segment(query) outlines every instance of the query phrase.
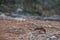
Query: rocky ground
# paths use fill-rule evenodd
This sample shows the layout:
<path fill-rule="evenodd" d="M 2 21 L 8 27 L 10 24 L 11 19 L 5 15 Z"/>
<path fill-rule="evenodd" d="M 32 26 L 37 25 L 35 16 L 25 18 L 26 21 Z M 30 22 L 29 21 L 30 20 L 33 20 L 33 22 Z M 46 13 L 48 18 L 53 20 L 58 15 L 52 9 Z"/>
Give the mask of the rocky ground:
<path fill-rule="evenodd" d="M 0 18 L 0 40 L 60 40 L 60 22 L 50 21 L 44 21 L 36 20 L 29 18 L 21 21 L 14 20 L 10 19 L 12 20 L 2 20 L 4 19 L 1 20 Z"/>

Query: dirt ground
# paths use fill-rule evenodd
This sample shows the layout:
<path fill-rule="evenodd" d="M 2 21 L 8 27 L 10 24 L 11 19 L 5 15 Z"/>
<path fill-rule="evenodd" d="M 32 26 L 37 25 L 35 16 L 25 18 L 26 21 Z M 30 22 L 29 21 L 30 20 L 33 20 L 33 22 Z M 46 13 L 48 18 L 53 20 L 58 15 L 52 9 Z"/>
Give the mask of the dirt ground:
<path fill-rule="evenodd" d="M 22 21 L 16 21 L 16 20 L 0 20 L 0 40 L 46 40 L 46 36 L 50 34 L 55 34 L 59 36 L 60 35 L 60 22 L 55 22 L 55 21 L 40 21 L 41 20 L 27 19 L 23 21 L 23 20 Z M 40 28 L 40 27 L 44 28 L 41 30 L 40 31 L 37 29 L 37 30 L 35 30 L 36 28 Z M 46 32 L 45 34 L 44 32 Z M 43 29 L 45 29 L 43 30 Z M 45 30 L 45 31 L 44 31 Z M 40 32 L 40 33 L 39 33 Z"/>

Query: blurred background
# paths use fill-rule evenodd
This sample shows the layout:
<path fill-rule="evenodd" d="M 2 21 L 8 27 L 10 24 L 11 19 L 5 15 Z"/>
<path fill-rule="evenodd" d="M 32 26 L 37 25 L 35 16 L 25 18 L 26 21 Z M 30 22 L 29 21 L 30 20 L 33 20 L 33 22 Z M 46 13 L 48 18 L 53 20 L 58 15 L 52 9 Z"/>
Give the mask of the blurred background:
<path fill-rule="evenodd" d="M 54 19 L 52 20 L 56 20 L 60 21 L 60 0 L 0 0 L 0 14 L 2 14 L 13 17 L 22 17 L 20 16 L 25 17 L 30 17 L 34 18 L 39 19 L 51 20 Z"/>

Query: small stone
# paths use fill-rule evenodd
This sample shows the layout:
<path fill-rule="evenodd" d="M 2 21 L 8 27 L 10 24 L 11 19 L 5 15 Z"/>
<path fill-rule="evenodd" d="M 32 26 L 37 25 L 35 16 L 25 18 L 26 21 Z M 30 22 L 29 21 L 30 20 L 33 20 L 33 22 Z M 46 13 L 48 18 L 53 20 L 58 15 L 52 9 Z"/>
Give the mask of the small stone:
<path fill-rule="evenodd" d="M 50 25 L 48 25 L 48 27 L 53 27 Z"/>
<path fill-rule="evenodd" d="M 49 39 L 50 40 L 58 40 L 57 36 L 53 34 L 49 34 L 47 37 L 47 40 Z"/>

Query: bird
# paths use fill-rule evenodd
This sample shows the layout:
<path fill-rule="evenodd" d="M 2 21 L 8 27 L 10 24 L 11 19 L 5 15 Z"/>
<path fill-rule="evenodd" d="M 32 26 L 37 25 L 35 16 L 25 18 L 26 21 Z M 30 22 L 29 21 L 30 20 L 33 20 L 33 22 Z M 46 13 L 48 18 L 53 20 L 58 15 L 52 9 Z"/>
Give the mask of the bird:
<path fill-rule="evenodd" d="M 46 30 L 42 27 L 38 27 L 33 30 L 36 30 L 40 32 L 38 33 L 46 33 Z"/>
<path fill-rule="evenodd" d="M 34 23 L 29 23 L 35 26 L 33 26 L 33 27 L 35 31 L 39 31 L 39 33 L 45 33 L 46 35 L 46 29 L 45 29 L 41 26 L 39 26 Z"/>

